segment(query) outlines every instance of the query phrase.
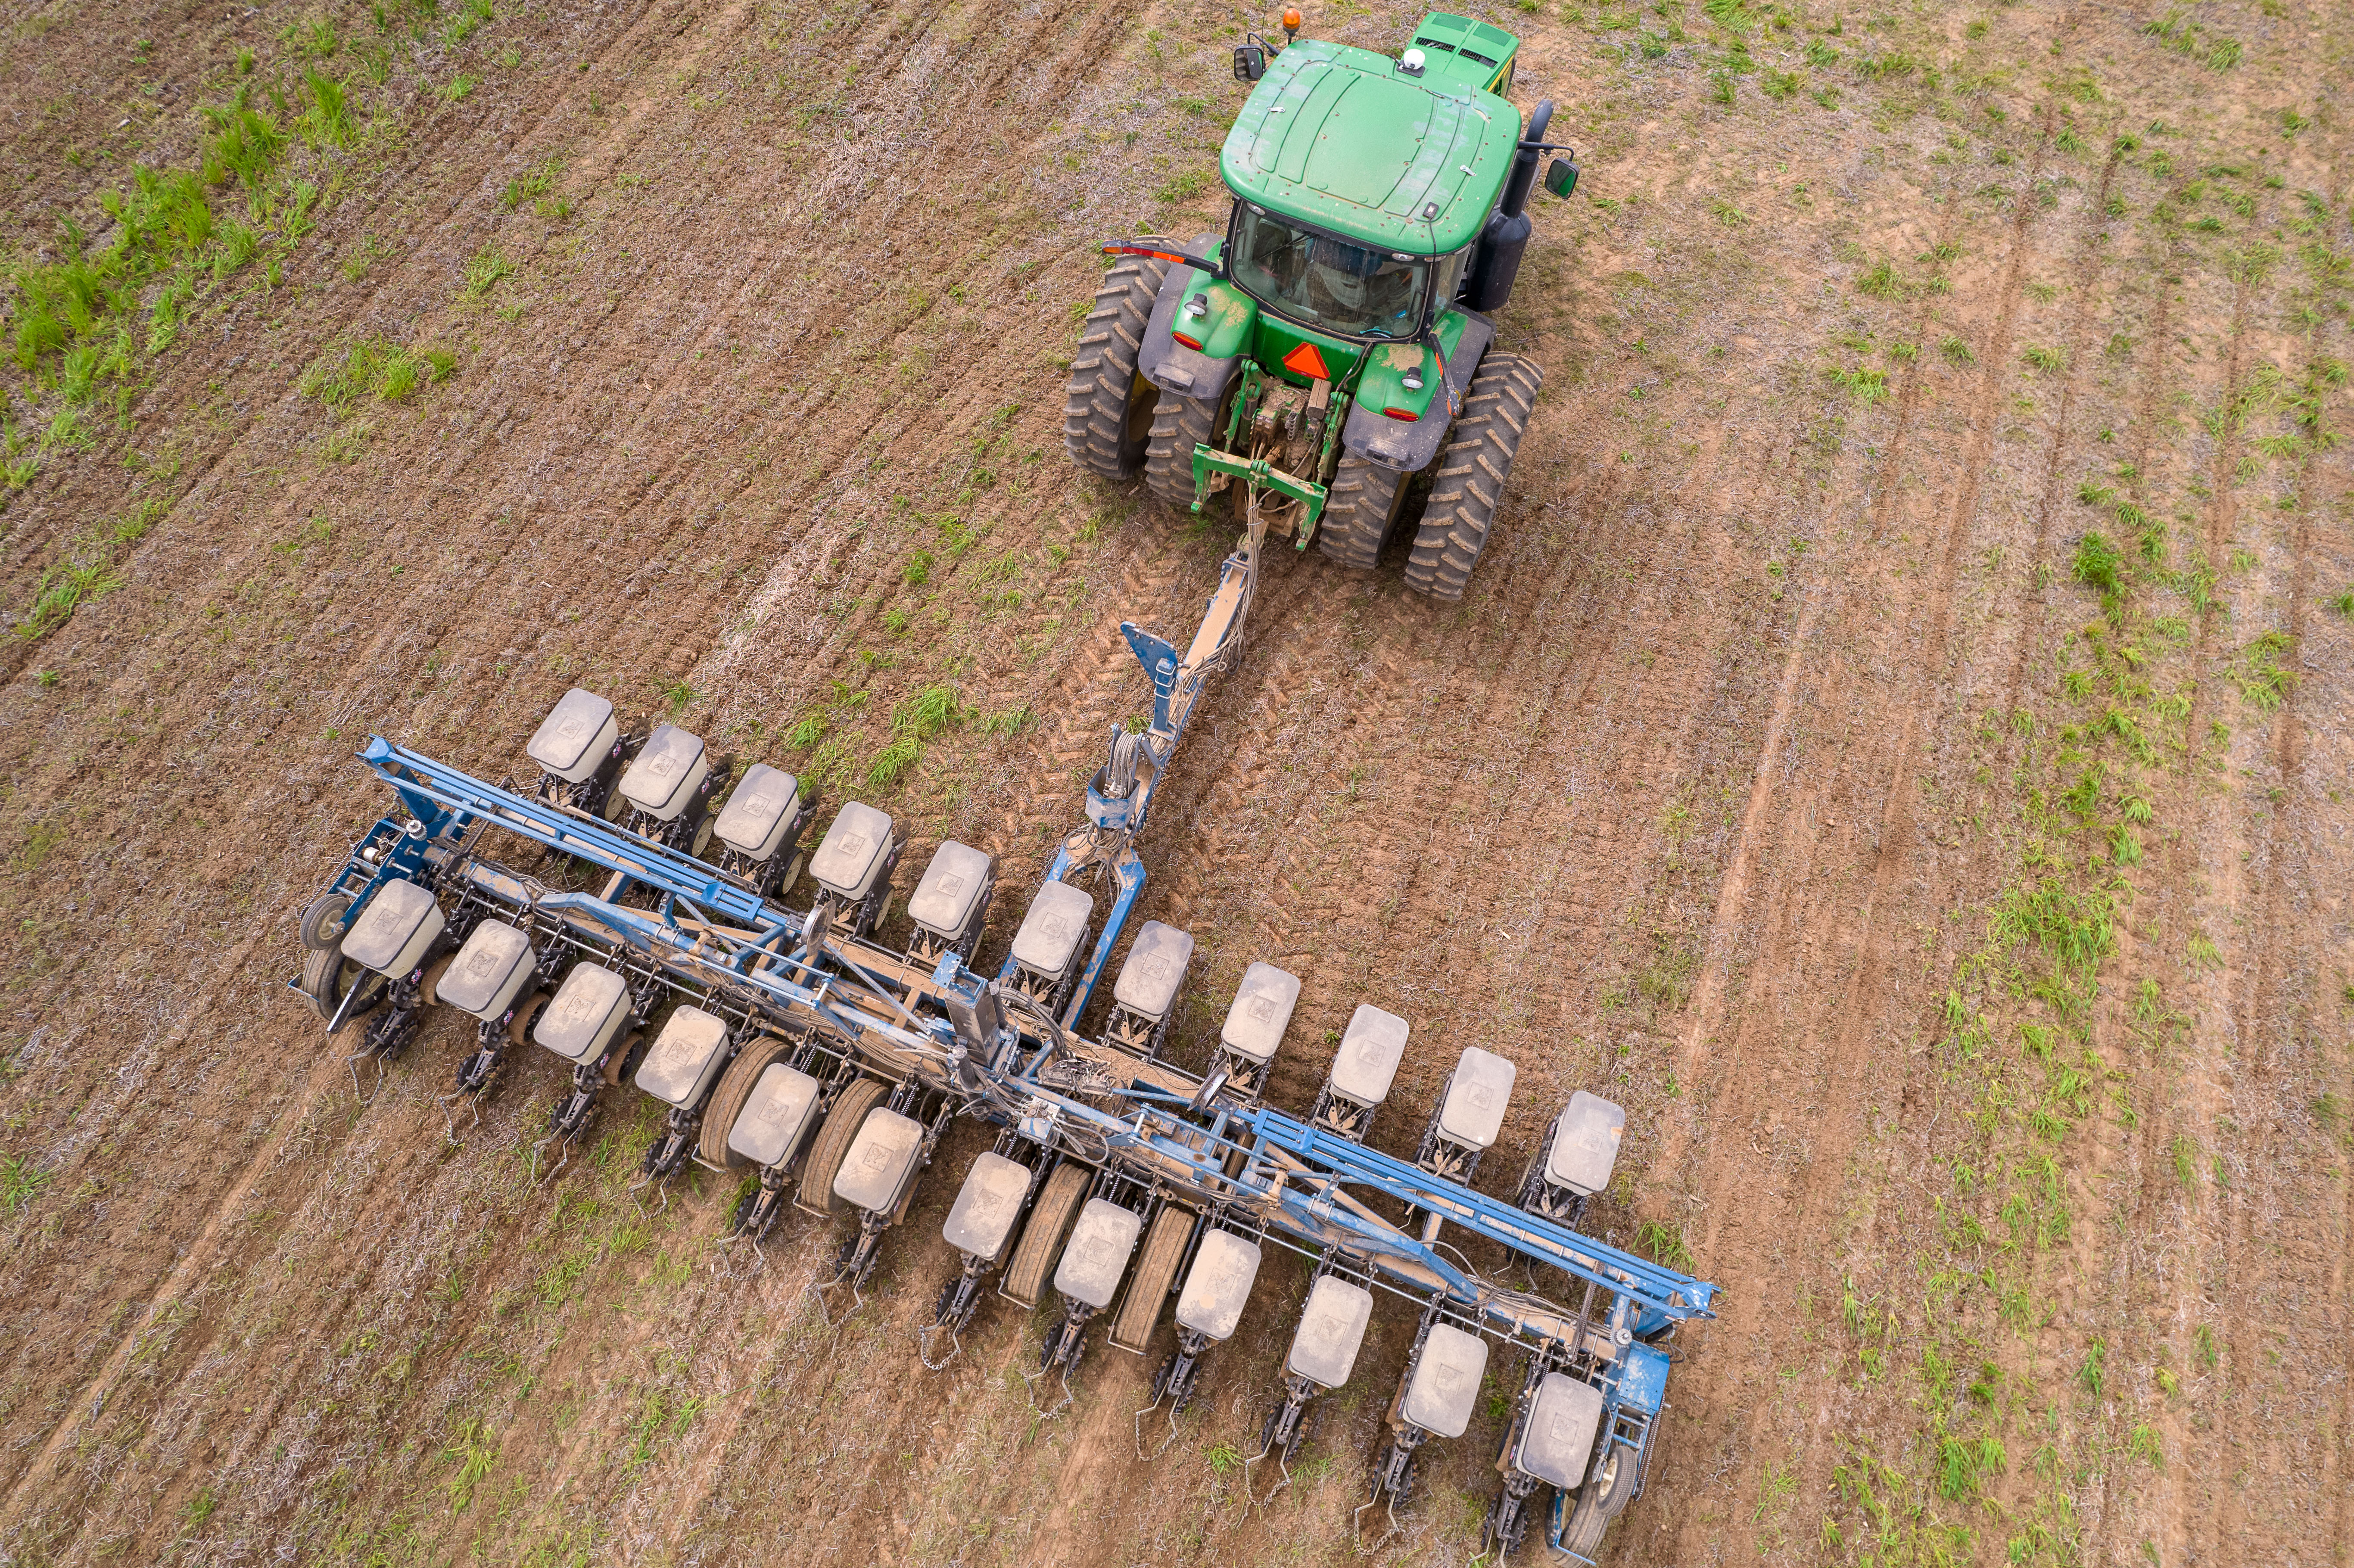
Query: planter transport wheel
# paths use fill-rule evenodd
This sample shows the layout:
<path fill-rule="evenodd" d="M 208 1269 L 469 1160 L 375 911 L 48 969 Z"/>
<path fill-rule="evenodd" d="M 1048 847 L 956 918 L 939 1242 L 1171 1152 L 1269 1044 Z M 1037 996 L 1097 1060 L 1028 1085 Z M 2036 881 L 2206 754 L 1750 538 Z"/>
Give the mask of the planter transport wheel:
<path fill-rule="evenodd" d="M 795 1043 L 781 1036 L 762 1034 L 738 1054 L 726 1071 L 705 1112 L 700 1133 L 700 1155 L 706 1163 L 730 1170 L 740 1169 L 746 1161 L 728 1150 L 728 1136 L 767 1066 L 790 1054 Z"/>
<path fill-rule="evenodd" d="M 842 1090 L 824 1123 L 801 1177 L 798 1205 L 813 1213 L 829 1213 L 833 1208 L 833 1180 L 868 1112 L 888 1097 L 889 1086 L 876 1079 L 861 1077 Z"/>
<path fill-rule="evenodd" d="M 1061 1248 L 1064 1235 L 1089 1183 L 1091 1172 L 1082 1165 L 1065 1164 L 1057 1168 L 1043 1191 L 1007 1266 L 1002 1292 L 1025 1307 L 1035 1307 Z"/>
<path fill-rule="evenodd" d="M 323 1020 L 332 1022 L 347 991 L 355 984 L 363 988 L 361 995 L 345 1018 L 356 1018 L 377 1004 L 387 985 L 383 977 L 344 957 L 338 949 L 313 950 L 306 956 L 301 988 Z"/>

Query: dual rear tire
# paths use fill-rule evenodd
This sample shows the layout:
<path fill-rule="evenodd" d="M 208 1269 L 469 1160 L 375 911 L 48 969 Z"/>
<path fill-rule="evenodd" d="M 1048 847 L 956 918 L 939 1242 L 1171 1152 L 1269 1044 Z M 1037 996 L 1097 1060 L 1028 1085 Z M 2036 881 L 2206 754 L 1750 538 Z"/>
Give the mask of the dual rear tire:
<path fill-rule="evenodd" d="M 1463 408 L 1440 450 L 1404 574 L 1408 589 L 1440 602 L 1459 602 L 1488 539 L 1543 376 L 1535 363 L 1515 355 L 1492 351 L 1482 358 L 1468 390 Z M 1416 476 L 1352 455 L 1345 456 L 1338 467 L 1318 536 L 1320 551 L 1339 565 L 1356 569 L 1372 568 L 1402 516 L 1406 491 Z"/>

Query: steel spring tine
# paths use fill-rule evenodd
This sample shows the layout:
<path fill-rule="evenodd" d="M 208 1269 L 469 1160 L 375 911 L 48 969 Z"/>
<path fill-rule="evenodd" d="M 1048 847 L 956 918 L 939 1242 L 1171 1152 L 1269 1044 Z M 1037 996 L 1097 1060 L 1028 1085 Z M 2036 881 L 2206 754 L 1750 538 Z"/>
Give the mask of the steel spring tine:
<path fill-rule="evenodd" d="M 1152 1404 L 1137 1411 L 1132 1418 L 1137 1456 L 1140 1459 L 1148 1460 L 1158 1457 L 1158 1452 L 1149 1455 L 1144 1450 L 1141 1436 L 1141 1417 L 1158 1408 L 1160 1401 L 1157 1396 Z M 1164 1444 L 1161 1452 L 1168 1445 Z"/>
<path fill-rule="evenodd" d="M 1177 1426 L 1177 1405 L 1170 1405 L 1170 1434 L 1161 1440 L 1161 1448 L 1154 1448 L 1150 1457 L 1160 1457 L 1170 1450 L 1180 1436 L 1184 1436 L 1184 1430 Z"/>
<path fill-rule="evenodd" d="M 446 1095 L 439 1097 L 437 1103 L 445 1118 L 445 1128 L 450 1145 L 453 1149 L 462 1148 L 463 1144 L 457 1133 L 453 1118 L 450 1113 L 450 1104 L 451 1100 L 461 1097 L 462 1091 L 457 1094 Z"/>
<path fill-rule="evenodd" d="M 1288 1467 L 1288 1455 L 1278 1455 L 1278 1459 L 1281 1478 L 1264 1499 L 1257 1501 L 1257 1506 L 1263 1510 L 1272 1503 L 1276 1497 L 1291 1484 L 1293 1478 Z"/>
<path fill-rule="evenodd" d="M 936 1323 L 918 1329 L 918 1348 L 919 1359 L 928 1370 L 937 1372 L 944 1370 L 961 1354 L 960 1340 L 953 1327 L 947 1327 L 952 1348 L 946 1357 L 936 1362 L 931 1359 L 928 1347 L 932 1337 L 945 1326 Z"/>

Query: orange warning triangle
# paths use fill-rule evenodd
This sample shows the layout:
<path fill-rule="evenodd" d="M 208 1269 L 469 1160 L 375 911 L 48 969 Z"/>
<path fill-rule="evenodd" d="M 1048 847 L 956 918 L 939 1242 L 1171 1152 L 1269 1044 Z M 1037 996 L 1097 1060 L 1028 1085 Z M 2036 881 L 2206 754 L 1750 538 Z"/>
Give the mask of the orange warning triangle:
<path fill-rule="evenodd" d="M 1330 379 L 1330 372 L 1317 346 L 1311 342 L 1302 341 L 1281 361 L 1282 365 L 1295 373 L 1318 380 Z"/>

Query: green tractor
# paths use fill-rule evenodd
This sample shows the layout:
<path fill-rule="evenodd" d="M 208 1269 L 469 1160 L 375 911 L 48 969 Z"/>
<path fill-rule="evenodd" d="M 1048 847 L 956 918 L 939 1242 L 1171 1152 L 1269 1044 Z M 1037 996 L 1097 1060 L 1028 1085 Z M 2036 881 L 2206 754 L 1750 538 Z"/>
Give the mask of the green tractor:
<path fill-rule="evenodd" d="M 1161 502 L 1196 513 L 1239 481 L 1252 535 L 1284 534 L 1350 567 L 1370 568 L 1403 517 L 1416 477 L 1431 476 L 1404 577 L 1409 588 L 1437 599 L 1459 600 L 1486 541 L 1543 376 L 1534 362 L 1493 349 L 1493 313 L 1508 301 L 1532 228 L 1525 210 L 1542 154 L 1569 150 L 1544 141 L 1553 105 L 1539 102 L 1525 124 L 1509 101 L 1520 41 L 1490 25 L 1455 15 L 1429 14 L 1400 58 L 1293 36 L 1299 17 L 1287 11 L 1285 47 L 1249 35 L 1233 57 L 1235 78 L 1256 84 L 1221 153 L 1221 176 L 1235 198 L 1225 232 L 1182 244 L 1150 237 L 1103 247 L 1114 260 L 1089 313 L 1072 367 L 1065 440 L 1076 462 L 1111 480 L 1141 477 Z M 1554 158 L 1543 184 L 1558 196 L 1575 189 L 1577 165 Z"/>

